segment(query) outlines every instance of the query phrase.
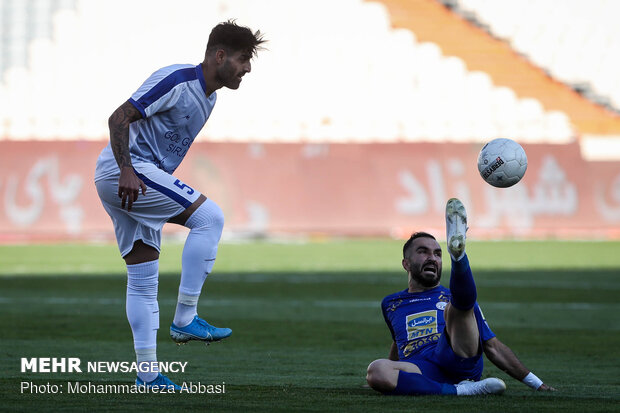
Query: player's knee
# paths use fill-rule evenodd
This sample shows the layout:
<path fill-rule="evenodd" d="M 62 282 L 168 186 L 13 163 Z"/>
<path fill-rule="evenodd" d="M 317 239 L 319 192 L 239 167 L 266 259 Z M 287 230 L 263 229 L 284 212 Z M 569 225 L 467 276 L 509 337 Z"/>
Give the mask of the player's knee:
<path fill-rule="evenodd" d="M 394 386 L 390 382 L 387 372 L 390 370 L 389 364 L 389 360 L 383 359 L 379 359 L 370 363 L 367 369 L 367 374 L 366 378 L 367 382 L 371 388 L 380 391 L 387 391 L 393 389 Z"/>
<path fill-rule="evenodd" d="M 380 360 L 376 360 L 372 362 L 368 365 L 366 379 L 370 387 L 374 388 L 374 385 L 377 378 L 378 373 L 378 369 L 377 362 Z"/>
<path fill-rule="evenodd" d="M 185 226 L 193 230 L 207 230 L 219 234 L 223 230 L 224 222 L 224 214 L 220 207 L 214 202 L 209 199 L 205 200 L 188 219 L 185 224 Z"/>
<path fill-rule="evenodd" d="M 212 225 L 221 232 L 223 230 L 225 218 L 223 212 L 219 206 L 215 203 L 213 203 L 212 210 Z"/>

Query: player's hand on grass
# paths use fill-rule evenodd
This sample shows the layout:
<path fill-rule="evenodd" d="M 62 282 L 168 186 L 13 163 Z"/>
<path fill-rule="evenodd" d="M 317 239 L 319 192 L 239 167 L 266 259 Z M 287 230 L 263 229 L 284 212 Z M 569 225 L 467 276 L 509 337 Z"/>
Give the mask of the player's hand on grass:
<path fill-rule="evenodd" d="M 538 391 L 556 391 L 558 390 L 553 387 L 549 386 L 543 383 L 538 389 Z"/>
<path fill-rule="evenodd" d="M 132 167 L 123 167 L 121 170 L 119 180 L 118 195 L 121 199 L 121 208 L 124 209 L 127 203 L 127 211 L 131 211 L 132 205 L 138 198 L 140 189 L 145 196 L 147 187 L 136 175 Z"/>

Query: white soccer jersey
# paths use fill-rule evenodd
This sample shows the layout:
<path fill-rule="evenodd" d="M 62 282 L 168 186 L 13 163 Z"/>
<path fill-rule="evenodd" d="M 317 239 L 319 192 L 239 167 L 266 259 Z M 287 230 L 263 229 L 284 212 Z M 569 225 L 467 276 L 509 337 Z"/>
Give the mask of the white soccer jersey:
<path fill-rule="evenodd" d="M 178 167 L 195 138 L 203 127 L 212 112 L 217 96 L 215 92 L 206 97 L 206 85 L 202 70 L 202 65 L 177 64 L 162 68 L 153 73 L 132 96 L 129 100 L 141 113 L 143 118 L 130 124 L 129 133 L 129 147 L 132 160 L 138 162 L 149 162 L 154 164 L 160 169 L 170 174 Z M 95 173 L 95 181 L 118 174 L 119 169 L 109 143 L 99 156 Z"/>

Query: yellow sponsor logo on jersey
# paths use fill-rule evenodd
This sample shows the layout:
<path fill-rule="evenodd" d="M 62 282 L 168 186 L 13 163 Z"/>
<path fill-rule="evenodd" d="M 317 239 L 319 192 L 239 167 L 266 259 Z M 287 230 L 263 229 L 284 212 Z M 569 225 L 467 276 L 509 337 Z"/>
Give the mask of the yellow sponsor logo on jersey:
<path fill-rule="evenodd" d="M 407 340 L 412 340 L 431 335 L 437 333 L 437 310 L 430 310 L 422 312 L 408 315 L 406 318 L 406 322 Z"/>
<path fill-rule="evenodd" d="M 407 343 L 403 350 L 403 356 L 408 357 L 413 352 L 426 345 L 427 344 L 438 341 L 441 335 L 441 334 L 437 333 L 430 336 L 426 336 Z"/>

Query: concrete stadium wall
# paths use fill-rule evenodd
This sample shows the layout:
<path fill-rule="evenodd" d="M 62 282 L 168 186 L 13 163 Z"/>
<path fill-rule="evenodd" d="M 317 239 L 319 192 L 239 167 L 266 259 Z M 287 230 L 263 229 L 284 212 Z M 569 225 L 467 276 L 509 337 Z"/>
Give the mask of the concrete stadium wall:
<path fill-rule="evenodd" d="M 476 165 L 480 144 L 401 143 L 387 144 L 268 144 L 246 143 L 195 143 L 175 176 L 215 201 L 223 208 L 226 218 L 225 230 L 228 234 L 255 236 L 284 234 L 407 237 L 412 231 L 425 230 L 444 238 L 444 207 L 447 199 L 454 196 L 461 198 L 469 210 L 471 238 L 510 238 L 529 239 L 552 238 L 620 238 L 620 162 L 586 162 L 580 154 L 578 144 L 558 145 L 524 144 L 529 160 L 528 170 L 523 181 L 509 189 L 492 188 L 480 178 Z M 99 202 L 93 183 L 95 161 L 105 142 L 16 142 L 6 141 L 0 154 L 0 242 L 64 241 L 98 239 L 113 239 L 112 224 Z M 164 230 L 168 234 L 182 229 L 170 224 Z"/>

